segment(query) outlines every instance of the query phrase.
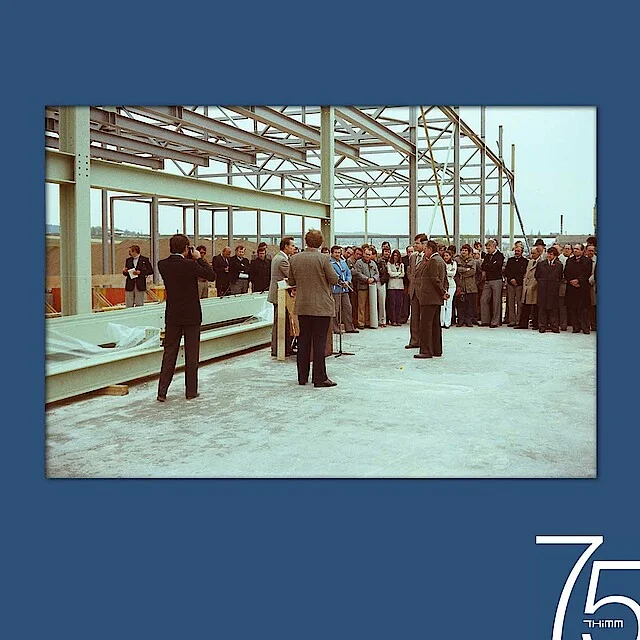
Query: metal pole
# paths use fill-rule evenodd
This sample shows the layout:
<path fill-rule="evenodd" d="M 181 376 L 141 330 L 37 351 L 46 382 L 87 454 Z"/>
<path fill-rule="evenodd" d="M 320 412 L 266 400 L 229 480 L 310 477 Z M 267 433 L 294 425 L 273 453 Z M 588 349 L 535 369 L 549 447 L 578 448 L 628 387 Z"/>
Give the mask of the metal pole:
<path fill-rule="evenodd" d="M 486 217 L 486 162 L 485 139 L 486 106 L 481 106 L 481 131 L 480 135 L 482 144 L 481 148 L 480 175 L 480 222 L 479 237 L 482 247 L 485 243 Z"/>
<path fill-rule="evenodd" d="M 198 202 L 194 202 L 194 226 L 193 241 L 193 245 L 196 246 L 199 244 L 199 206 Z"/>
<path fill-rule="evenodd" d="M 211 247 L 212 245 L 211 252 L 211 258 L 212 260 L 215 255 L 215 210 L 211 209 Z"/>
<path fill-rule="evenodd" d="M 502 250 L 502 217 L 503 195 L 502 191 L 503 185 L 503 157 L 502 153 L 503 141 L 503 126 L 499 125 L 499 138 L 498 142 L 499 152 L 498 179 L 498 209 L 497 222 L 498 226 L 497 231 L 498 250 Z"/>
<path fill-rule="evenodd" d="M 115 256 L 116 253 L 115 248 L 115 198 L 111 197 L 109 200 L 110 233 L 110 251 L 111 271 L 112 275 L 116 273 Z"/>
<path fill-rule="evenodd" d="M 188 208 L 184 207 L 182 208 L 183 214 L 183 218 L 182 231 L 183 235 L 187 235 L 187 209 Z"/>
<path fill-rule="evenodd" d="M 259 244 L 261 241 L 261 211 L 257 209 L 256 214 L 256 229 L 257 243 Z M 261 175 L 257 175 L 256 179 L 257 181 L 257 189 L 260 190 Z"/>
<path fill-rule="evenodd" d="M 368 206 L 367 202 L 368 200 L 367 195 L 368 197 L 368 191 L 365 191 L 364 196 L 364 243 L 368 245 Z"/>
<path fill-rule="evenodd" d="M 158 215 L 158 196 L 153 196 L 151 200 L 150 209 L 150 236 L 151 240 L 150 245 L 150 259 L 154 269 L 153 280 L 153 284 L 160 284 L 161 280 L 157 265 L 159 258 L 160 260 L 159 251 Z"/>
<path fill-rule="evenodd" d="M 453 218 L 453 243 L 459 250 L 460 230 L 460 131 L 459 120 L 454 125 L 454 195 Z M 454 107 L 456 114 L 459 115 L 459 107 Z M 448 234 L 447 239 L 449 242 Z"/>
<path fill-rule="evenodd" d="M 334 225 L 333 221 L 334 205 L 334 183 L 335 179 L 334 172 L 335 150 L 335 114 L 334 107 L 330 106 L 321 106 L 321 138 L 320 142 L 321 182 L 321 200 L 329 205 L 329 219 L 324 218 L 321 220 L 320 229 L 324 238 L 324 243 L 328 248 L 334 244 Z"/>
<path fill-rule="evenodd" d="M 102 273 L 107 275 L 108 271 L 109 254 L 108 235 L 108 194 L 106 190 L 101 190 L 101 228 L 102 250 Z"/>
<path fill-rule="evenodd" d="M 417 233 L 417 194 L 418 190 L 417 173 L 417 160 L 418 156 L 417 145 L 417 120 L 418 118 L 416 106 L 410 106 L 409 111 L 409 139 L 416 149 L 415 155 L 409 154 L 408 158 L 409 162 L 409 217 L 408 221 L 409 227 L 409 235 L 410 239 L 414 238 Z"/>
<path fill-rule="evenodd" d="M 281 230 L 281 240 L 286 234 L 286 217 L 284 213 L 282 213 L 280 222 Z M 285 177 L 283 173 L 280 180 L 281 186 L 281 195 L 285 195 Z"/>
<path fill-rule="evenodd" d="M 228 246 L 232 248 L 233 253 L 233 207 L 229 206 L 227 209 L 227 213 L 228 239 L 227 237 Z M 227 182 L 230 186 L 233 182 L 232 169 L 232 162 L 228 160 L 227 165 Z"/>
<path fill-rule="evenodd" d="M 511 192 L 512 196 L 510 198 L 510 216 L 509 220 L 510 224 L 509 239 L 509 246 L 510 250 L 514 244 L 515 213 L 513 193 L 515 193 L 515 144 L 511 144 L 511 169 L 513 176 L 511 183 Z"/>

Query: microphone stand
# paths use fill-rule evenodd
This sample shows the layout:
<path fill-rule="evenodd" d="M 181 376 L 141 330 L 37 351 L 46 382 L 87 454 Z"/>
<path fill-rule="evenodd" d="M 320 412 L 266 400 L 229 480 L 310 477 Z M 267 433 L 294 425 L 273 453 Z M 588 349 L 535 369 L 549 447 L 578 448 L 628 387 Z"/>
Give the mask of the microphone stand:
<path fill-rule="evenodd" d="M 339 348 L 338 352 L 334 357 L 336 358 L 345 355 L 356 355 L 350 352 L 346 352 L 342 350 L 342 326 L 341 317 L 342 305 L 341 300 L 338 309 L 338 319 L 339 333 L 338 344 Z M 348 282 L 338 282 L 339 286 L 344 289 L 345 285 L 352 293 L 354 291 Z M 346 292 L 343 291 L 341 295 L 346 295 Z"/>

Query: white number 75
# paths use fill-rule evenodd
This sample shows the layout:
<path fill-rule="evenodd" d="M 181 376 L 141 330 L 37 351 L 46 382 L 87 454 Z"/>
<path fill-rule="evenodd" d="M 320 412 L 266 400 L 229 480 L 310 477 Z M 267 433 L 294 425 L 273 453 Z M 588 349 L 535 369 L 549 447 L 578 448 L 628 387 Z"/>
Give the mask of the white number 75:
<path fill-rule="evenodd" d="M 558 603 L 554 620 L 551 640 L 562 640 L 563 625 L 570 596 L 574 586 L 582 569 L 597 549 L 604 541 L 604 536 L 536 536 L 536 544 L 585 544 L 589 545 L 575 563 L 563 587 Z M 600 571 L 608 569 L 633 569 L 640 570 L 640 561 L 594 561 L 592 568 L 584 610 L 585 614 L 589 615 L 593 614 L 601 607 L 607 604 L 615 603 L 624 605 L 630 608 L 636 617 L 638 629 L 636 640 L 640 640 L 640 605 L 634 600 L 626 596 L 616 595 L 607 596 L 596 601 L 596 593 Z M 592 640 L 590 633 L 582 633 L 582 640 Z"/>

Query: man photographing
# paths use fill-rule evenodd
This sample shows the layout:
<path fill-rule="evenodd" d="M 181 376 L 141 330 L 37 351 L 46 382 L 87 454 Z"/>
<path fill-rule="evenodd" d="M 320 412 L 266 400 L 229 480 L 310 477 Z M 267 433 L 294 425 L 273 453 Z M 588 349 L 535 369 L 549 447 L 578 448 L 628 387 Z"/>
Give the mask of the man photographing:
<path fill-rule="evenodd" d="M 184 334 L 185 362 L 185 393 L 187 400 L 198 397 L 198 374 L 200 331 L 202 316 L 198 286 L 198 278 L 205 278 L 209 281 L 215 281 L 215 272 L 201 256 L 199 251 L 190 246 L 189 238 L 182 234 L 176 234 L 170 238 L 170 256 L 158 262 L 158 269 L 164 282 L 166 303 L 164 350 L 158 388 L 157 401 L 164 402 L 175 371 L 175 367 L 181 339 Z"/>

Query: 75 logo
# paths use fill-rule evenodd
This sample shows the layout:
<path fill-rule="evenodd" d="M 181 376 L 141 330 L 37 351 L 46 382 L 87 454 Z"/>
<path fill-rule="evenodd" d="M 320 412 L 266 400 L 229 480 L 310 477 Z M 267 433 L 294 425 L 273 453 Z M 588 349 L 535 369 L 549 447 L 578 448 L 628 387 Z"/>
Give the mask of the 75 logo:
<path fill-rule="evenodd" d="M 581 571 L 594 553 L 604 542 L 604 536 L 548 536 L 538 535 L 536 539 L 536 544 L 569 544 L 588 545 L 571 570 L 561 592 L 555 614 L 551 640 L 562 640 L 564 621 L 570 596 Z M 640 570 L 640 561 L 600 561 L 593 561 L 584 609 L 586 615 L 593 615 L 602 607 L 608 604 L 620 604 L 629 608 L 635 615 L 638 627 L 636 640 L 640 640 L 640 604 L 631 598 L 621 595 L 610 595 L 596 600 L 596 594 L 600 572 L 613 569 L 620 570 L 631 569 Z M 590 633 L 582 633 L 582 640 L 593 640 Z"/>

